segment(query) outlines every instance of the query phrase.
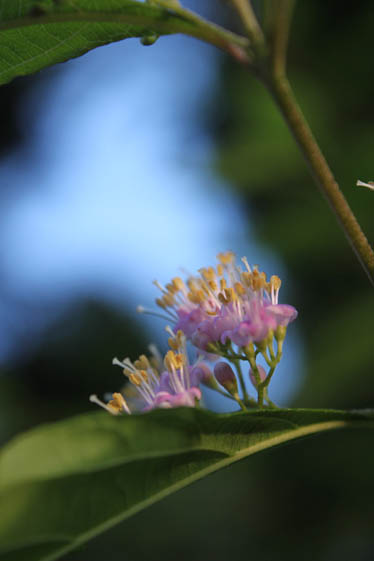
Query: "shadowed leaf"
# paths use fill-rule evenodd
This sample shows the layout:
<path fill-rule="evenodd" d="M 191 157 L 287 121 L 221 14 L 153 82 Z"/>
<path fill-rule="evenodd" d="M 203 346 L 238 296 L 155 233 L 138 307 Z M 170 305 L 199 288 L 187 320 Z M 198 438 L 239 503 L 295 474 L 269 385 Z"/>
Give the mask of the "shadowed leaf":
<path fill-rule="evenodd" d="M 374 427 L 374 412 L 353 412 L 310 410 L 280 410 L 219 415 L 196 409 L 174 410 L 157 410 L 147 414 L 128 417 L 113 417 L 100 413 L 85 415 L 35 429 L 14 439 L 3 450 L 0 456 L 0 501 L 2 513 L 0 520 L 0 552 L 2 561 L 51 561 L 149 505 L 195 481 L 252 454 L 294 439 L 324 431 L 347 427 Z"/>

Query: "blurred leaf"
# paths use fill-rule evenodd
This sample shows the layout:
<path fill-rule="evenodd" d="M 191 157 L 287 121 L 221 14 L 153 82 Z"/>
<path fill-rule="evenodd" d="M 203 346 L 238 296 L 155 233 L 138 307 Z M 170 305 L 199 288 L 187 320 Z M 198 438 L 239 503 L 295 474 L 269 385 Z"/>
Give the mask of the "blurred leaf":
<path fill-rule="evenodd" d="M 355 412 L 312 410 L 272 410 L 220 415 L 196 409 L 157 410 L 145 415 L 120 418 L 100 413 L 85 415 L 35 429 L 13 440 L 0 454 L 0 500 L 2 507 L 0 526 L 0 550 L 2 561 L 51 561 L 160 499 L 209 474 L 257 452 L 303 436 L 344 427 L 374 427 L 374 413 L 370 411 Z"/>
<path fill-rule="evenodd" d="M 10 81 L 17 76 L 29 74 L 51 65 L 79 56 L 96 47 L 131 37 L 142 37 L 144 45 L 151 45 L 159 35 L 174 33 L 183 33 L 206 40 L 218 46 L 223 46 L 230 39 L 246 45 L 247 41 L 185 11 L 177 15 L 173 11 L 142 2 L 131 0 L 5 0 L 1 1 L 0 19 L 0 84 Z"/>

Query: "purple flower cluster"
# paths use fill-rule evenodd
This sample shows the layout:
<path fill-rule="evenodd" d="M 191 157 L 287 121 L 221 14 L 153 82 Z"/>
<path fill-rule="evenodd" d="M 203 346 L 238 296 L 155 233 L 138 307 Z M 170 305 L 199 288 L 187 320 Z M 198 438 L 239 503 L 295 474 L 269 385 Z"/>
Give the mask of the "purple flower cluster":
<path fill-rule="evenodd" d="M 272 276 L 268 282 L 265 273 L 259 271 L 257 267 L 251 268 L 245 258 L 243 258 L 244 268 L 236 265 L 234 253 L 228 252 L 218 256 L 220 262 L 216 268 L 211 267 L 200 270 L 200 276 L 190 277 L 185 284 L 180 278 L 176 278 L 162 290 L 162 297 L 156 300 L 157 304 L 167 312 L 174 323 L 175 329 L 183 331 L 197 348 L 208 351 L 215 343 L 225 344 L 230 341 L 240 347 L 245 347 L 250 343 L 260 343 L 265 340 L 280 327 L 285 327 L 297 317 L 297 311 L 290 305 L 277 303 L 281 282 L 278 276 Z"/>
<path fill-rule="evenodd" d="M 236 377 L 230 365 L 224 361 L 216 362 L 213 375 L 211 370 L 201 359 L 213 352 L 230 360 L 237 356 L 243 357 L 251 363 L 248 376 L 258 393 L 258 406 L 262 407 L 265 399 L 272 406 L 267 394 L 267 386 L 282 354 L 282 346 L 288 324 L 297 317 L 297 311 L 290 305 L 277 303 L 281 282 L 278 276 L 272 276 L 268 281 L 265 274 L 256 267 L 250 267 L 245 257 L 242 261 L 244 266 L 237 266 L 233 252 L 218 254 L 218 266 L 199 269 L 199 276 L 191 276 L 185 282 L 177 276 L 165 287 L 155 283 L 161 291 L 161 297 L 155 301 L 163 310 L 163 314 L 173 325 L 173 330 L 168 326 L 170 349 L 162 360 L 155 350 L 149 360 L 144 354 L 133 363 L 127 358 L 122 361 L 114 358 L 113 363 L 120 366 L 129 383 L 133 395 L 126 387 L 127 401 L 122 393 L 114 393 L 106 404 L 93 395 L 90 399 L 113 414 L 130 413 L 134 410 L 147 411 L 155 408 L 194 407 L 201 398 L 200 384 L 204 384 L 222 393 L 224 388 L 227 396 L 237 401 L 242 408 L 255 403 L 247 394 L 241 369 L 237 365 L 242 397 L 240 397 Z M 189 363 L 186 346 L 187 339 L 197 348 L 200 355 L 194 364 Z M 256 364 L 254 347 L 262 354 L 270 369 L 268 375 L 262 366 Z M 272 344 L 273 337 L 277 343 L 277 353 L 275 356 Z M 240 349 L 234 352 L 232 345 L 236 345 Z M 216 361 L 218 356 L 209 357 Z"/>

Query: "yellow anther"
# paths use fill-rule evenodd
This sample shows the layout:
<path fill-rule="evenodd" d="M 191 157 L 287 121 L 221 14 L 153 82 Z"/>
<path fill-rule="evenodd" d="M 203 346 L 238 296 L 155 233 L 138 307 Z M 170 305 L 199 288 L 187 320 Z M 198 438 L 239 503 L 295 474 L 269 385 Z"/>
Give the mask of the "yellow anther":
<path fill-rule="evenodd" d="M 203 268 L 199 270 L 200 273 L 203 278 L 208 282 L 215 279 L 215 271 L 213 267 L 209 267 L 207 268 Z"/>
<path fill-rule="evenodd" d="M 234 285 L 235 290 L 238 296 L 241 296 L 245 294 L 246 293 L 245 289 L 241 283 L 240 282 L 236 282 Z"/>
<path fill-rule="evenodd" d="M 168 343 L 171 349 L 176 350 L 178 350 L 178 344 L 175 338 L 170 337 L 168 340 Z"/>
<path fill-rule="evenodd" d="M 225 279 L 223 278 L 221 278 L 220 281 L 220 289 L 223 291 L 226 287 L 227 289 L 227 284 Z"/>
<path fill-rule="evenodd" d="M 149 360 L 148 359 L 146 355 L 143 354 L 139 356 L 139 360 L 140 360 L 143 366 L 143 369 L 147 370 L 150 366 Z"/>
<path fill-rule="evenodd" d="M 182 330 L 180 328 L 177 332 L 176 337 L 177 340 L 180 346 L 181 342 L 182 343 L 185 338 L 185 336 Z"/>
<path fill-rule="evenodd" d="M 124 410 L 126 409 L 126 403 L 121 393 L 114 393 L 112 394 L 112 398 L 113 399 L 108 402 L 107 406 L 110 410 L 112 414 L 118 414 Z"/>
<path fill-rule="evenodd" d="M 254 275 L 252 279 L 252 289 L 255 291 L 260 290 L 258 289 L 262 288 L 262 281 L 260 277 Z"/>
<path fill-rule="evenodd" d="M 146 371 L 147 370 L 139 370 L 140 374 L 144 381 L 148 382 L 149 379 L 148 374 Z"/>
<path fill-rule="evenodd" d="M 205 310 L 205 313 L 209 315 L 210 316 L 215 316 L 217 315 L 217 311 L 215 310 L 213 311 Z"/>
<path fill-rule="evenodd" d="M 140 356 L 134 363 L 135 368 L 139 370 L 147 370 L 150 366 L 150 364 L 148 358 L 143 354 L 144 355 L 140 355 Z"/>
<path fill-rule="evenodd" d="M 225 296 L 221 291 L 218 295 L 218 298 L 221 303 L 225 305 L 229 303 Z"/>
<path fill-rule="evenodd" d="M 217 265 L 217 275 L 220 277 L 222 277 L 224 273 L 224 269 L 222 264 L 221 263 Z"/>
<path fill-rule="evenodd" d="M 129 378 L 131 374 L 132 376 L 133 372 L 133 371 L 128 368 L 124 368 L 123 373 Z"/>
<path fill-rule="evenodd" d="M 211 280 L 208 284 L 209 284 L 210 289 L 215 292 L 216 291 L 218 290 L 218 286 L 216 281 Z"/>
<path fill-rule="evenodd" d="M 155 301 L 157 305 L 163 309 L 166 309 L 167 306 L 166 305 L 163 300 L 164 299 L 159 298 L 158 297 Z"/>
<path fill-rule="evenodd" d="M 188 294 L 188 299 L 192 302 L 198 304 L 204 302 L 204 301 L 206 298 L 205 294 L 204 294 L 203 290 L 199 289 L 200 290 L 191 290 Z"/>
<path fill-rule="evenodd" d="M 168 371 L 171 371 L 176 368 L 175 352 L 171 351 L 171 350 L 166 353 L 164 360 L 165 367 L 166 367 Z"/>
<path fill-rule="evenodd" d="M 183 354 L 177 354 L 172 351 L 168 351 L 164 359 L 164 363 L 166 367 L 170 372 L 174 369 L 178 369 L 182 367 L 185 361 L 184 356 Z"/>
<path fill-rule="evenodd" d="M 256 265 L 256 267 L 253 271 L 251 282 L 251 289 L 255 291 L 266 288 L 266 275 L 264 272 L 260 272 Z"/>
<path fill-rule="evenodd" d="M 128 376 L 131 383 L 137 386 L 140 386 L 142 382 L 141 376 L 138 374 L 132 373 Z"/>
<path fill-rule="evenodd" d="M 219 253 L 217 256 L 217 258 L 220 262 L 223 265 L 227 265 L 233 262 L 235 258 L 235 254 L 233 252 L 229 251 L 224 253 Z"/>
<path fill-rule="evenodd" d="M 233 288 L 231 287 L 224 289 L 224 293 L 228 302 L 231 302 L 237 299 L 237 296 Z"/>
<path fill-rule="evenodd" d="M 275 290 L 279 290 L 281 286 L 281 280 L 278 276 L 274 275 L 273 275 L 270 280 L 270 283 L 271 287 L 275 289 Z"/>
<path fill-rule="evenodd" d="M 173 295 L 170 293 L 163 295 L 163 301 L 166 307 L 171 307 L 175 304 L 175 300 Z"/>
<path fill-rule="evenodd" d="M 182 354 L 175 354 L 175 360 L 176 368 L 179 369 L 184 365 L 185 361 L 184 355 Z"/>
<path fill-rule="evenodd" d="M 251 287 L 252 283 L 252 274 L 246 271 L 245 271 L 241 273 L 241 279 L 243 283 L 244 284 L 248 287 Z"/>
<path fill-rule="evenodd" d="M 181 291 L 184 290 L 185 286 L 184 282 L 183 281 L 180 277 L 176 277 L 172 279 L 172 283 L 175 288 L 177 291 Z"/>
<path fill-rule="evenodd" d="M 166 289 L 170 294 L 174 294 L 179 291 L 175 287 L 172 283 L 168 283 L 165 288 L 166 288 Z"/>

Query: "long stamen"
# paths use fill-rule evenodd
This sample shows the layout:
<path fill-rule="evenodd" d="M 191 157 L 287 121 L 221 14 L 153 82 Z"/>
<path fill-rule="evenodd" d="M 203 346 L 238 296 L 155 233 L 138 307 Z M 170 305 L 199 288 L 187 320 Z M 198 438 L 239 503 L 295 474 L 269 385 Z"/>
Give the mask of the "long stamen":
<path fill-rule="evenodd" d="M 165 330 L 169 335 L 170 333 L 171 337 L 175 337 L 176 335 L 175 333 L 169 325 L 168 324 L 165 328 Z"/>
<path fill-rule="evenodd" d="M 246 257 L 245 256 L 241 258 L 241 260 L 244 264 L 247 270 L 251 275 L 252 271 L 252 270 L 250 266 Z"/>
<path fill-rule="evenodd" d="M 132 414 L 126 402 L 121 394 L 114 393 L 112 400 L 107 404 L 98 398 L 98 396 L 94 394 L 90 395 L 89 401 L 96 404 L 103 408 L 111 414 L 116 415 L 120 414 L 121 410 L 126 412 L 128 414 Z"/>
<path fill-rule="evenodd" d="M 374 191 L 374 182 L 370 181 L 366 183 L 367 182 L 361 182 L 363 181 L 359 180 L 356 182 L 356 186 L 362 186 Z"/>
<path fill-rule="evenodd" d="M 96 394 L 93 394 L 89 396 L 89 401 L 98 405 L 106 410 L 110 413 L 113 414 L 113 413 L 107 405 L 107 404 L 100 400 Z"/>
<path fill-rule="evenodd" d="M 169 321 L 171 320 L 176 321 L 178 318 L 175 312 L 174 314 L 170 309 L 165 309 L 165 315 L 155 310 L 149 309 L 139 305 L 136 309 L 137 312 L 143 314 L 155 316 L 165 320 Z"/>

